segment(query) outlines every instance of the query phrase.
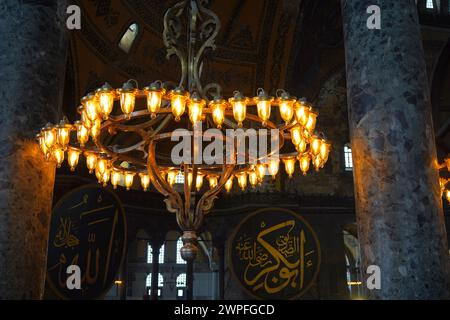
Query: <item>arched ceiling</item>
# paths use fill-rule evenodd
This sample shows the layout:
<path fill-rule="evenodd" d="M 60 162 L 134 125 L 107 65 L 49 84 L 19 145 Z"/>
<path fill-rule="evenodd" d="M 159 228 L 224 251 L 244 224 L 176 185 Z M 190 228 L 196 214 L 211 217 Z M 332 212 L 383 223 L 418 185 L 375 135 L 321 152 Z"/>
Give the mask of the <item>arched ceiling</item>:
<path fill-rule="evenodd" d="M 158 79 L 178 82 L 180 78 L 179 62 L 174 58 L 166 61 L 166 51 L 162 40 L 163 18 L 167 9 L 180 1 L 174 0 L 163 1 L 159 0 L 79 0 L 83 15 L 81 31 L 72 31 L 71 48 L 71 57 L 74 76 L 72 80 L 74 104 L 89 91 L 107 81 L 117 87 L 130 78 L 136 79 L 142 87 Z M 209 7 L 218 14 L 222 27 L 217 40 L 218 50 L 209 53 L 204 67 L 202 83 L 217 82 L 223 86 L 224 96 L 229 96 L 238 89 L 249 95 L 254 94 L 259 86 L 274 91 L 285 84 L 287 71 L 290 65 L 292 48 L 301 0 L 209 0 Z M 119 49 L 118 44 L 124 32 L 135 21 L 140 27 L 139 35 L 128 54 Z"/>

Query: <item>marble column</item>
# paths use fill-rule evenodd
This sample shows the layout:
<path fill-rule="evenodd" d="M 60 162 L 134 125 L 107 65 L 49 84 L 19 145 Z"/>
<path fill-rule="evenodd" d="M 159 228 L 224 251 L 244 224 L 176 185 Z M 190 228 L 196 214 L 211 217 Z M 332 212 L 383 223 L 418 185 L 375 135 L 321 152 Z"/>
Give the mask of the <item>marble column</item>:
<path fill-rule="evenodd" d="M 151 300 L 158 300 L 159 279 L 159 261 L 160 251 L 162 244 L 160 243 L 152 243 L 152 263 L 151 284 Z"/>
<path fill-rule="evenodd" d="M 45 279 L 47 246 L 55 171 L 54 165 L 45 161 L 34 138 L 41 128 L 49 121 L 55 122 L 61 108 L 66 62 L 66 32 L 64 16 L 66 8 L 62 0 L 30 1 L 3 0 L 0 3 L 0 28 L 1 32 L 0 51 L 0 234 L 0 299 L 40 299 L 43 295 Z"/>
<path fill-rule="evenodd" d="M 359 238 L 362 252 L 364 270 L 370 265 L 378 265 L 381 269 L 381 289 L 367 291 L 370 299 L 440 299 L 449 297 L 449 254 L 436 166 L 436 149 L 431 115 L 430 98 L 420 29 L 415 1 L 341 0 L 344 26 L 346 57 L 349 118 L 354 165 L 355 191 Z M 366 13 L 370 5 L 379 5 L 381 9 L 381 30 L 369 30 L 366 23 L 371 15 Z"/>

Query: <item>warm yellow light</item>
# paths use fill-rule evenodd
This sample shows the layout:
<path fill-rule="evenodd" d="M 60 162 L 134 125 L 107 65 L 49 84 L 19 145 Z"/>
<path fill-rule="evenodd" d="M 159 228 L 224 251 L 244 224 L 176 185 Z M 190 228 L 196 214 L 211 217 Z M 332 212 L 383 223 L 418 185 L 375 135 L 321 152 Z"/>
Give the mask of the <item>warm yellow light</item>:
<path fill-rule="evenodd" d="M 72 125 L 69 124 L 67 118 L 64 118 L 57 127 L 57 141 L 60 147 L 65 150 L 67 147 L 70 141 L 70 133 L 72 129 Z"/>
<path fill-rule="evenodd" d="M 256 171 L 258 176 L 259 182 L 262 182 L 264 180 L 266 173 L 266 165 L 261 163 L 256 166 Z"/>
<path fill-rule="evenodd" d="M 119 89 L 120 97 L 120 101 L 121 109 L 127 119 L 131 119 L 131 114 L 134 112 L 136 100 L 136 90 L 129 81 L 123 85 L 123 87 Z"/>
<path fill-rule="evenodd" d="M 320 152 L 322 150 L 320 150 L 322 143 L 322 139 L 319 138 L 314 136 L 314 137 L 311 138 L 310 143 L 310 147 L 312 155 L 317 156 Z"/>
<path fill-rule="evenodd" d="M 112 184 L 114 189 L 117 189 L 117 187 L 119 184 L 122 178 L 122 173 L 120 171 L 116 170 L 112 170 L 110 176 L 111 184 Z"/>
<path fill-rule="evenodd" d="M 331 149 L 331 145 L 324 140 L 323 140 L 320 147 L 320 152 L 319 154 L 321 159 L 323 163 L 326 163 L 328 159 L 330 150 Z"/>
<path fill-rule="evenodd" d="M 280 160 L 278 159 L 272 159 L 269 161 L 268 168 L 269 174 L 271 175 L 273 179 L 275 179 L 277 174 L 278 174 L 279 170 L 279 164 Z"/>
<path fill-rule="evenodd" d="M 175 184 L 177 175 L 179 174 L 179 171 L 177 170 L 170 170 L 167 174 L 167 181 L 170 186 L 173 186 Z"/>
<path fill-rule="evenodd" d="M 218 177 L 214 175 L 211 175 L 207 177 L 209 184 L 209 185 L 211 189 L 215 188 L 218 184 Z"/>
<path fill-rule="evenodd" d="M 450 190 L 445 190 L 444 194 L 447 201 L 450 203 Z"/>
<path fill-rule="evenodd" d="M 196 188 L 198 192 L 200 191 L 203 186 L 204 180 L 204 174 L 198 173 L 197 172 L 196 183 Z"/>
<path fill-rule="evenodd" d="M 446 167 L 447 165 L 447 169 L 450 173 L 450 158 L 447 158 L 445 161 Z"/>
<path fill-rule="evenodd" d="M 100 107 L 99 106 L 99 102 L 97 98 L 94 94 L 90 93 L 90 94 L 82 99 L 82 103 L 84 106 L 85 115 L 89 121 L 94 122 L 98 117 L 99 119 L 99 111 Z"/>
<path fill-rule="evenodd" d="M 306 151 L 307 147 L 307 141 L 305 139 L 301 139 L 300 143 L 296 146 L 297 151 L 300 153 L 304 153 Z"/>
<path fill-rule="evenodd" d="M 202 119 L 203 109 L 204 108 L 206 104 L 205 100 L 200 99 L 198 95 L 199 94 L 194 93 L 192 96 L 191 100 L 189 101 L 188 108 L 189 118 L 192 124 L 195 125 Z"/>
<path fill-rule="evenodd" d="M 284 99 L 279 100 L 279 106 L 281 118 L 285 121 L 286 125 L 287 124 L 291 121 L 294 115 L 294 107 L 295 100 L 288 98 Z"/>
<path fill-rule="evenodd" d="M 217 127 L 217 128 L 221 128 L 225 118 L 226 101 L 219 99 L 215 99 L 217 100 L 212 101 L 209 106 L 212 115 L 213 121 Z"/>
<path fill-rule="evenodd" d="M 151 114 L 151 118 L 155 118 L 161 107 L 163 97 L 166 92 L 166 90 L 162 88 L 161 89 L 161 84 L 158 82 L 154 82 L 156 83 L 152 83 L 149 87 L 144 88 L 144 92 L 146 93 L 147 99 L 147 106 L 148 110 Z"/>
<path fill-rule="evenodd" d="M 92 127 L 90 129 L 90 133 L 91 137 L 94 139 L 94 142 L 100 134 L 101 132 L 101 121 L 100 119 L 96 119 L 93 123 Z"/>
<path fill-rule="evenodd" d="M 291 130 L 291 140 L 294 145 L 297 146 L 302 142 L 303 138 L 302 134 L 302 130 L 301 127 L 297 126 L 294 126 Z"/>
<path fill-rule="evenodd" d="M 225 184 L 225 188 L 227 192 L 227 193 L 231 192 L 233 185 L 233 181 L 234 177 L 232 175 Z"/>
<path fill-rule="evenodd" d="M 103 183 L 103 187 L 104 185 L 106 188 L 108 181 L 109 183 L 110 177 L 110 170 L 107 170 L 102 174 L 101 175 L 100 183 Z"/>
<path fill-rule="evenodd" d="M 295 104 L 295 118 L 298 123 L 303 127 L 305 127 L 307 124 L 309 119 L 310 107 L 306 106 L 306 102 L 307 101 L 303 100 L 296 103 Z"/>
<path fill-rule="evenodd" d="M 265 126 L 269 120 L 271 115 L 271 105 L 274 99 L 271 97 L 269 97 L 265 91 L 261 89 L 259 89 L 258 96 L 254 98 L 254 101 L 256 101 L 257 107 L 258 116 L 262 121 L 262 125 Z"/>
<path fill-rule="evenodd" d="M 114 91 L 112 87 L 107 83 L 104 85 L 99 89 L 96 91 L 99 101 L 99 112 L 105 121 L 106 120 L 107 120 L 113 109 L 114 103 Z"/>
<path fill-rule="evenodd" d="M 148 174 L 140 173 L 139 175 L 140 177 L 141 185 L 144 191 L 148 191 L 148 189 L 150 185 L 150 176 Z"/>
<path fill-rule="evenodd" d="M 252 171 L 250 172 L 249 172 L 248 176 L 250 184 L 253 187 L 251 188 L 255 188 L 257 185 L 259 181 L 258 176 L 256 171 Z"/>
<path fill-rule="evenodd" d="M 192 185 L 193 179 L 193 174 L 192 172 L 188 172 L 187 178 L 187 182 L 189 187 Z"/>
<path fill-rule="evenodd" d="M 321 158 L 319 154 L 318 156 L 315 156 L 313 160 L 313 164 L 317 172 L 321 168 L 323 163 Z"/>
<path fill-rule="evenodd" d="M 308 117 L 308 121 L 305 127 L 309 132 L 313 132 L 315 130 L 318 114 L 318 113 L 311 111 L 310 110 Z"/>
<path fill-rule="evenodd" d="M 186 103 L 188 99 L 188 95 L 180 88 L 177 88 L 171 92 L 171 105 L 173 116 L 175 117 L 175 121 L 180 121 L 181 117 L 184 113 L 186 108 Z"/>
<path fill-rule="evenodd" d="M 88 169 L 90 174 L 92 174 L 97 166 L 97 155 L 93 153 L 87 153 L 85 154 L 86 160 L 86 165 Z"/>
<path fill-rule="evenodd" d="M 88 118 L 86 114 L 85 108 L 84 107 L 80 107 L 81 120 L 80 120 L 83 125 L 88 129 L 90 129 L 92 125 L 92 123 Z"/>
<path fill-rule="evenodd" d="M 84 147 L 87 142 L 88 142 L 89 138 L 89 130 L 79 121 L 75 122 L 75 124 L 77 132 L 77 139 L 81 147 Z"/>
<path fill-rule="evenodd" d="M 130 172 L 126 172 L 124 175 L 124 182 L 126 189 L 127 190 L 129 191 L 133 185 L 135 174 L 136 173 Z"/>
<path fill-rule="evenodd" d="M 234 97 L 229 99 L 230 104 L 232 105 L 234 118 L 238 123 L 238 126 L 241 127 L 243 126 L 243 121 L 244 121 L 246 117 L 247 109 L 248 99 L 243 96 L 240 92 L 235 92 Z"/>
<path fill-rule="evenodd" d="M 246 172 L 242 172 L 242 173 L 237 174 L 236 177 L 239 185 L 242 191 L 244 191 L 247 186 L 247 174 Z"/>
<path fill-rule="evenodd" d="M 307 154 L 303 154 L 305 155 L 300 156 L 299 160 L 300 166 L 301 172 L 302 170 L 303 175 L 306 175 L 309 170 L 310 166 L 311 159 L 309 155 Z"/>
<path fill-rule="evenodd" d="M 53 156 L 57 164 L 57 167 L 60 168 L 63 162 L 65 157 L 65 151 L 59 148 L 55 148 L 53 151 Z"/>
<path fill-rule="evenodd" d="M 49 123 L 46 126 L 42 131 L 44 139 L 44 142 L 48 149 L 52 149 L 56 143 L 56 138 L 57 133 L 55 128 Z"/>
<path fill-rule="evenodd" d="M 105 158 L 103 158 L 101 157 L 97 159 L 97 163 L 96 168 L 101 176 L 102 175 L 108 170 L 108 160 Z"/>
<path fill-rule="evenodd" d="M 81 153 L 81 151 L 76 149 L 70 148 L 67 155 L 68 157 L 68 163 L 70 167 L 71 171 L 75 171 L 76 166 L 77 166 L 79 161 L 79 157 Z"/>
<path fill-rule="evenodd" d="M 116 279 L 115 284 L 120 286 L 121 285 L 123 284 L 123 281 L 119 280 L 117 280 Z"/>
<path fill-rule="evenodd" d="M 44 139 L 43 134 L 38 134 L 37 137 L 41 152 L 43 153 L 46 161 L 48 160 L 49 156 L 49 150 L 46 145 L 44 141 Z"/>
<path fill-rule="evenodd" d="M 289 178 L 293 178 L 292 177 L 295 171 L 295 167 L 296 159 L 295 157 L 293 157 L 289 158 L 283 159 L 283 161 L 285 165 L 285 170 L 289 177 Z"/>

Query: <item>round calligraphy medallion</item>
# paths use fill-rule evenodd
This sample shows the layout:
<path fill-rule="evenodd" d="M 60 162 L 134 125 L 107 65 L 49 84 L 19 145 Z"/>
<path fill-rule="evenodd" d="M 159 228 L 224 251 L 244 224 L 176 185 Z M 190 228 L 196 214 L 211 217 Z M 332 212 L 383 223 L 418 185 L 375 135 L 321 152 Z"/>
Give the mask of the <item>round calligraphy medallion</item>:
<path fill-rule="evenodd" d="M 300 297 L 309 289 L 316 279 L 320 266 L 320 244 L 314 231 L 308 223 L 300 216 L 289 210 L 278 208 L 270 208 L 261 210 L 249 215 L 236 229 L 229 243 L 228 250 L 231 270 L 240 283 L 250 295 L 260 299 L 292 299 Z"/>
<path fill-rule="evenodd" d="M 125 255 L 126 239 L 126 224 L 124 211 L 120 201 L 114 193 L 99 186 L 86 186 L 74 190 L 63 197 L 54 207 L 52 217 L 49 237 L 47 267 L 47 280 L 50 287 L 55 294 L 64 299 L 92 299 L 101 298 L 111 287 L 122 264 Z M 79 266 L 81 284 L 80 289 L 67 287 L 67 282 L 73 284 L 72 277 L 76 272 L 67 273 L 67 268 L 72 265 Z"/>

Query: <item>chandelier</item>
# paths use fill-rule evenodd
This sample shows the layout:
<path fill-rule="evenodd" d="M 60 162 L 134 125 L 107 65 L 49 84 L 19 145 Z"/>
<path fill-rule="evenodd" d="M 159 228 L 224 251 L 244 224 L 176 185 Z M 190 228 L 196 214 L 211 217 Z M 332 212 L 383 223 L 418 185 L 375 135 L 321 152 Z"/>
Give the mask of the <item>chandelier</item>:
<path fill-rule="evenodd" d="M 446 178 L 442 176 L 446 175 L 444 176 L 449 176 L 450 174 L 450 157 L 449 157 L 445 159 L 443 164 L 439 165 L 438 165 L 441 175 L 439 182 L 440 184 L 441 195 L 450 203 L 450 189 L 447 188 L 450 182 L 450 178 Z"/>
<path fill-rule="evenodd" d="M 315 132 L 318 114 L 305 99 L 298 99 L 283 90 L 277 90 L 275 98 L 261 88 L 254 97 L 248 97 L 238 91 L 229 99 L 222 98 L 220 85 L 214 83 L 203 86 L 200 81 L 203 67 L 202 62 L 206 49 L 216 50 L 215 42 L 220 26 L 219 17 L 206 7 L 207 0 L 180 1 L 167 11 L 164 18 L 164 42 L 167 49 L 167 59 L 175 55 L 181 63 L 181 79 L 179 84 L 157 81 L 141 89 L 136 80 L 129 80 L 120 88 L 116 89 L 107 84 L 84 97 L 78 110 L 81 119 L 72 124 L 65 118 L 57 125 L 47 124 L 36 137 L 47 162 L 54 161 L 60 168 L 66 158 L 69 167 L 74 171 L 83 155 L 89 173 L 94 174 L 102 185 L 123 186 L 128 190 L 140 187 L 145 191 L 152 187 L 164 196 L 168 211 L 175 214 L 179 227 L 183 230 L 181 256 L 187 261 L 193 261 L 197 253 L 197 234 L 205 216 L 211 211 L 219 192 L 232 190 L 235 180 L 243 191 L 249 185 L 253 188 L 264 182 L 266 175 L 277 177 L 281 161 L 288 176 L 292 178 L 298 161 L 300 170 L 305 176 L 313 166 L 318 172 L 327 162 L 331 146 L 322 135 Z M 206 129 L 213 128 L 224 132 L 228 129 L 239 130 L 254 129 L 258 138 L 264 140 L 271 129 L 278 133 L 279 143 L 275 149 L 261 157 L 251 158 L 246 152 L 247 163 L 205 163 L 197 164 L 189 160 L 177 165 L 164 154 L 176 129 L 195 130 L 199 125 Z M 180 173 L 184 178 L 183 186 L 175 184 Z M 228 157 L 236 159 L 236 146 Z"/>

